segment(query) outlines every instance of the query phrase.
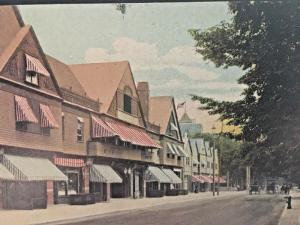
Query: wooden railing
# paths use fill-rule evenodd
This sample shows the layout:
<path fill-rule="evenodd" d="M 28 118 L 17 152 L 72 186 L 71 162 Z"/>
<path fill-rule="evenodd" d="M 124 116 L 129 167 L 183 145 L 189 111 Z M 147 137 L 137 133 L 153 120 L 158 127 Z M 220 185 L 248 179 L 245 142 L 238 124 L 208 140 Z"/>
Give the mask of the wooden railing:
<path fill-rule="evenodd" d="M 87 96 L 83 96 L 76 93 L 71 90 L 63 88 L 61 88 L 62 95 L 64 99 L 70 102 L 86 107 L 91 109 L 95 111 L 99 111 L 100 109 L 100 102 L 91 98 L 90 98 Z"/>

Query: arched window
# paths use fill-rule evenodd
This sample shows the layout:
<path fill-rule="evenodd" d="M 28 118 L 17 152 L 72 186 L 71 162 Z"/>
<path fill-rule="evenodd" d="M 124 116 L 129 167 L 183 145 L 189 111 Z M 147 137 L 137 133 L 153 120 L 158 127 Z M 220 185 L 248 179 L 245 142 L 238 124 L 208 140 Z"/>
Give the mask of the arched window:
<path fill-rule="evenodd" d="M 126 112 L 131 114 L 132 110 L 132 92 L 130 88 L 129 87 L 125 87 L 124 90 L 124 105 L 123 110 Z"/>

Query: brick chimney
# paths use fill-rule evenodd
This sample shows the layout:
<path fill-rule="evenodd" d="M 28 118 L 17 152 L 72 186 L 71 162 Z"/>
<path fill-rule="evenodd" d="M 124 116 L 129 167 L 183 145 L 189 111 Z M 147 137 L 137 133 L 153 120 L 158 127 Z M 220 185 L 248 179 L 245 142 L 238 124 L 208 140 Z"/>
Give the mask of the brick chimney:
<path fill-rule="evenodd" d="M 137 86 L 137 90 L 141 105 L 144 116 L 146 121 L 148 122 L 149 120 L 149 101 L 150 93 L 149 86 L 148 82 L 138 82 Z"/>

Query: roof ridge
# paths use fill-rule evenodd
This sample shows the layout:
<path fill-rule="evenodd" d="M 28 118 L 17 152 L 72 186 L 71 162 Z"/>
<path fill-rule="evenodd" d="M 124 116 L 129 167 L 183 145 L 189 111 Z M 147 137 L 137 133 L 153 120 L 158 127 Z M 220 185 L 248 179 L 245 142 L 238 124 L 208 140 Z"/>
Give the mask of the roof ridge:
<path fill-rule="evenodd" d="M 2 71 L 6 65 L 13 54 L 24 39 L 28 33 L 30 31 L 31 27 L 30 25 L 26 25 L 22 27 L 15 36 L 4 49 L 0 56 L 0 71 Z"/>

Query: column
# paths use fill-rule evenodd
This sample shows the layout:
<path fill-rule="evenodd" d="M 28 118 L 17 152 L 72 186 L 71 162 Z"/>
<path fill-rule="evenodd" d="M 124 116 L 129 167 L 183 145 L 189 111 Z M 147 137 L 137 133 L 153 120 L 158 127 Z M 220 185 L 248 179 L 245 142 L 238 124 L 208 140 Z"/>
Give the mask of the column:
<path fill-rule="evenodd" d="M 47 204 L 50 205 L 54 204 L 54 182 L 52 181 L 47 181 L 46 185 L 47 191 Z"/>
<path fill-rule="evenodd" d="M 105 199 L 109 202 L 110 201 L 111 189 L 111 184 L 110 183 L 106 183 L 106 191 L 107 199 Z"/>
<path fill-rule="evenodd" d="M 89 193 L 89 167 L 85 167 L 82 169 L 83 177 L 83 193 Z"/>
<path fill-rule="evenodd" d="M 133 198 L 134 196 L 134 174 L 133 170 L 132 170 L 129 176 L 130 188 L 130 197 Z"/>
<path fill-rule="evenodd" d="M 147 185 L 145 172 L 147 171 L 143 171 L 143 182 L 142 180 L 143 184 L 143 191 L 142 189 L 143 193 L 142 191 L 143 197 L 146 197 L 146 191 Z"/>

